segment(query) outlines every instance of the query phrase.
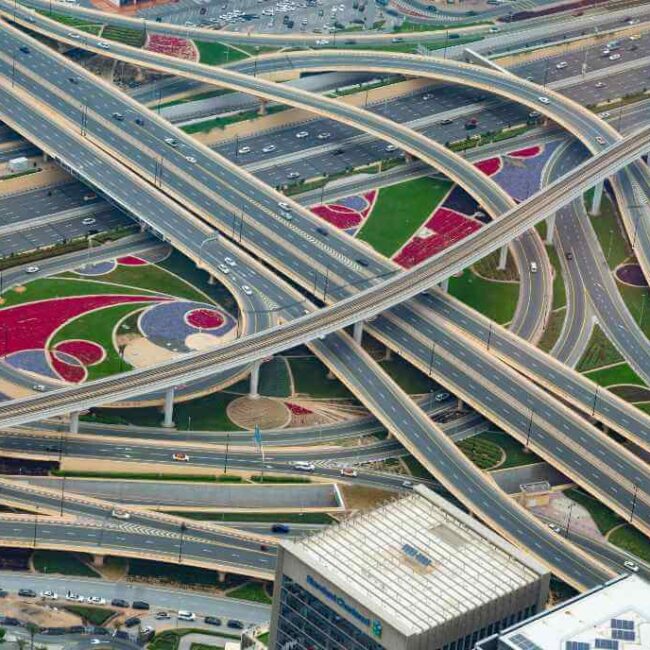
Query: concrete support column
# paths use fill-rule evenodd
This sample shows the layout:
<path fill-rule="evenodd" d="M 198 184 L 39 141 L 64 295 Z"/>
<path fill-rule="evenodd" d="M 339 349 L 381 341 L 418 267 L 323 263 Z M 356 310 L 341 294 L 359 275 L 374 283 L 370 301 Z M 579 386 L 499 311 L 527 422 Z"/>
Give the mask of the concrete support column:
<path fill-rule="evenodd" d="M 250 380 L 250 387 L 249 396 L 251 399 L 255 399 L 259 397 L 259 375 L 260 367 L 261 363 L 259 361 L 254 363 L 251 371 Z"/>
<path fill-rule="evenodd" d="M 171 387 L 166 390 L 165 394 L 164 409 L 164 417 L 163 421 L 162 426 L 168 428 L 173 428 L 175 425 L 173 420 L 173 416 L 174 400 L 175 391 L 174 387 Z"/>
<path fill-rule="evenodd" d="M 258 115 L 263 116 L 267 114 L 267 100 L 263 99 L 260 100 L 260 105 L 258 111 Z"/>
<path fill-rule="evenodd" d="M 94 554 L 92 557 L 92 565 L 96 567 L 103 567 L 105 558 L 105 556 L 101 554 Z"/>
<path fill-rule="evenodd" d="M 386 350 L 384 360 L 387 361 L 391 361 L 392 359 L 392 349 L 387 347 Z"/>
<path fill-rule="evenodd" d="M 603 194 L 604 186 L 604 182 L 602 181 L 595 186 L 594 187 L 594 192 L 590 212 L 590 216 L 597 216 L 600 214 L 601 204 Z"/>
<path fill-rule="evenodd" d="M 458 398 L 457 403 L 457 405 L 456 409 L 458 412 L 462 411 L 464 407 L 464 403 L 462 399 Z"/>
<path fill-rule="evenodd" d="M 549 245 L 553 245 L 553 240 L 555 228 L 556 213 L 551 214 L 546 220 L 546 239 L 545 243 Z"/>
<path fill-rule="evenodd" d="M 362 342 L 364 321 L 359 321 L 354 324 L 353 329 L 353 337 L 355 342 L 360 346 Z"/>
<path fill-rule="evenodd" d="M 208 283 L 209 285 L 213 285 L 216 284 L 216 278 L 212 275 L 210 274 L 208 278 Z"/>
<path fill-rule="evenodd" d="M 44 163 L 48 162 L 49 158 L 48 154 L 47 153 L 43 153 L 43 161 Z"/>
<path fill-rule="evenodd" d="M 499 270 L 505 270 L 507 265 L 508 245 L 505 245 L 500 248 L 499 260 L 497 268 Z"/>
<path fill-rule="evenodd" d="M 217 575 L 219 583 L 223 583 L 226 581 L 227 575 L 225 571 L 218 571 L 217 574 L 219 575 Z"/>
<path fill-rule="evenodd" d="M 75 411 L 70 413 L 69 417 L 70 425 L 70 434 L 77 434 L 79 430 L 79 411 Z"/>
<path fill-rule="evenodd" d="M 449 278 L 445 278 L 439 285 L 439 287 L 443 292 L 447 293 L 449 288 Z"/>

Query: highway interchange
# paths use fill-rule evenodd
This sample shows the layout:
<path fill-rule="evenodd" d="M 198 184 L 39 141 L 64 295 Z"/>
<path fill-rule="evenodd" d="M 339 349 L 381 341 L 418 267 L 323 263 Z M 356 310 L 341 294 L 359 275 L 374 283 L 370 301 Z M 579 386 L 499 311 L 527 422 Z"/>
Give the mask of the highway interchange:
<path fill-rule="evenodd" d="M 585 420 L 587 413 L 647 450 L 650 427 L 646 416 L 539 351 L 521 337 L 533 339 L 544 329 L 547 310 L 541 302 L 549 289 L 545 248 L 538 248 L 542 285 L 525 287 L 538 306 L 510 333 L 438 290 L 418 294 L 517 236 L 603 179 L 618 173 L 617 193 L 634 192 L 630 173 L 641 188 L 649 186 L 647 167 L 637 159 L 650 148 L 647 128 L 623 140 L 613 127 L 559 94 L 503 72 L 436 59 L 345 50 L 256 57 L 254 73 L 246 62 L 227 72 L 111 44 L 110 56 L 309 109 L 386 139 L 462 184 L 495 219 L 488 227 L 406 274 L 370 251 L 330 229 L 326 241 L 316 230 L 318 221 L 295 203 L 291 224 L 277 215 L 278 194 L 218 154 L 192 140 L 143 107 L 26 36 L 2 24 L 4 54 L 0 54 L 0 73 L 7 89 L 0 102 L 3 120 L 70 170 L 217 276 L 219 260 L 227 253 L 237 259 L 237 271 L 223 280 L 244 304 L 263 294 L 277 306 L 272 330 L 269 316 L 246 318 L 245 337 L 221 350 L 132 375 L 130 380 L 108 380 L 1 406 L 0 417 L 4 425 L 23 424 L 40 416 L 67 413 L 90 406 L 176 385 L 181 377 L 195 379 L 250 362 L 303 341 L 309 345 L 398 440 L 425 465 L 447 490 L 508 538 L 528 548 L 562 577 L 578 587 L 592 586 L 611 574 L 604 564 L 580 551 L 533 519 L 495 488 L 456 450 L 444 433 L 358 346 L 359 328 L 352 339 L 341 328 L 380 315 L 364 325 L 377 337 L 565 473 L 647 533 L 650 529 L 648 476 L 646 464 Z M 463 159 L 423 135 L 379 115 L 258 78 L 256 73 L 280 69 L 340 70 L 362 65 L 379 73 L 412 74 L 476 87 L 545 113 L 584 142 L 595 156 L 574 168 L 584 151 L 567 150 L 558 166 L 558 180 L 519 207 Z M 250 548 L 246 556 L 197 542 L 187 548 L 187 561 L 202 566 L 242 566 L 250 572 L 259 560 Z M 141 552 L 140 532 L 120 533 L 119 527 L 101 542 L 117 554 Z M 51 528 L 52 544 L 58 547 L 69 537 L 88 549 L 96 532 L 56 525 Z M 172 132 L 184 155 L 174 155 L 157 187 L 152 182 L 155 163 L 171 151 L 164 140 Z M 79 134 L 80 107 L 70 88 L 70 74 L 82 80 L 89 138 Z M 620 344 L 628 352 L 636 344 L 635 367 L 647 369 L 648 348 L 628 319 L 627 328 L 637 339 Z M 70 42 L 69 28 L 55 25 L 45 17 L 26 22 L 18 9 L 22 23 Z M 114 111 L 143 121 L 140 129 L 126 133 L 110 119 Z M 310 300 L 249 255 L 270 260 L 276 269 L 312 295 Z M 2 530 L 17 543 L 28 537 L 26 523 Z M 646 222 L 635 234 L 642 263 L 647 251 Z M 69 453 L 96 454 L 82 445 L 108 445 L 70 440 Z M 519 256 L 520 273 L 535 254 L 533 242 Z M 36 495 L 17 497 L 15 487 L 3 486 L 3 493 L 24 504 Z M 155 550 L 167 558 L 178 545 L 176 539 Z M 609 311 L 605 294 L 593 307 L 600 315 Z M 241 294 L 242 281 L 255 288 L 254 298 Z M 217 451 L 197 461 L 222 463 Z M 236 219 L 241 221 L 239 241 L 233 239 Z M 10 447 L 21 438 L 5 437 L 2 446 Z M 14 54 L 29 43 L 28 57 Z M 100 51 L 90 38 L 83 47 Z M 209 239 L 215 228 L 227 236 Z M 538 101 L 541 93 L 551 98 L 549 104 Z M 4 4 L 6 17 L 17 12 Z M 561 397 L 584 415 L 563 405 Z M 254 303 L 244 314 L 257 314 Z M 41 492 L 37 499 L 54 500 Z"/>

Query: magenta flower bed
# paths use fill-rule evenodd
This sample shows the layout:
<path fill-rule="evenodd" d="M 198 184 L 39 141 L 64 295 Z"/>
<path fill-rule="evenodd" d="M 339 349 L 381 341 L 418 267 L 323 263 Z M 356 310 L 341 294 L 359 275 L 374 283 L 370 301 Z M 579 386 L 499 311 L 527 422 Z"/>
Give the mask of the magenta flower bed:
<path fill-rule="evenodd" d="M 118 264 L 125 266 L 140 266 L 150 264 L 145 260 L 136 256 L 132 256 L 124 256 L 117 259 Z"/>
<path fill-rule="evenodd" d="M 85 366 L 97 364 L 104 359 L 106 352 L 102 346 L 92 341 L 77 339 L 59 342 L 54 348 L 57 353 L 62 353 L 71 356 Z"/>
<path fill-rule="evenodd" d="M 337 203 L 318 205 L 311 208 L 312 212 L 334 226 L 340 229 L 346 229 L 358 226 L 368 215 L 372 209 L 378 194 L 376 190 L 372 190 L 361 195 L 356 195 L 343 198 Z"/>
<path fill-rule="evenodd" d="M 507 154 L 508 156 L 516 158 L 528 158 L 536 156 L 540 154 L 541 150 L 541 146 L 533 146 L 514 151 Z"/>
<path fill-rule="evenodd" d="M 500 157 L 492 157 L 475 163 L 475 167 L 485 174 L 491 176 L 496 173 L 501 169 L 502 162 Z"/>
<path fill-rule="evenodd" d="M 292 414 L 297 415 L 303 415 L 312 414 L 313 411 L 302 406 L 288 402 L 284 402 L 285 406 L 289 409 Z"/>
<path fill-rule="evenodd" d="M 225 322 L 225 318 L 219 311 L 210 309 L 196 309 L 185 314 L 185 319 L 188 324 L 194 327 L 202 329 L 211 329 L 219 327 Z"/>
<path fill-rule="evenodd" d="M 168 36 L 160 34 L 150 34 L 145 49 L 182 59 L 195 60 L 197 52 L 191 42 L 185 39 L 173 36 Z"/>

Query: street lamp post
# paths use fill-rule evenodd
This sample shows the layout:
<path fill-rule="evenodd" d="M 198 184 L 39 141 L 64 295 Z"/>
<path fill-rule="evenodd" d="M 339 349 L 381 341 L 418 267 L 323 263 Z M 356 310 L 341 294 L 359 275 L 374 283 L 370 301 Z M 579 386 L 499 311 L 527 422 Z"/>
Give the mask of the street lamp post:
<path fill-rule="evenodd" d="M 534 412 L 531 408 L 530 416 L 528 424 L 526 441 L 525 446 L 526 450 L 530 449 L 529 448 L 529 443 L 532 431 L 534 414 Z"/>
<path fill-rule="evenodd" d="M 228 432 L 227 437 L 226 446 L 224 460 L 224 474 L 227 474 L 228 459 L 229 445 L 230 439 L 230 435 Z"/>
<path fill-rule="evenodd" d="M 181 564 L 182 562 L 182 553 L 183 549 L 184 535 L 187 529 L 186 523 L 182 522 L 180 526 L 180 541 L 179 548 L 178 563 Z"/>
<path fill-rule="evenodd" d="M 63 514 L 64 508 L 64 503 L 65 485 L 66 477 L 64 476 L 63 475 L 62 482 L 61 496 L 60 503 L 60 515 L 62 518 Z"/>
<path fill-rule="evenodd" d="M 629 520 L 631 524 L 633 521 L 636 505 L 637 501 L 638 485 L 634 484 L 634 490 L 632 503 L 630 513 L 630 518 Z"/>

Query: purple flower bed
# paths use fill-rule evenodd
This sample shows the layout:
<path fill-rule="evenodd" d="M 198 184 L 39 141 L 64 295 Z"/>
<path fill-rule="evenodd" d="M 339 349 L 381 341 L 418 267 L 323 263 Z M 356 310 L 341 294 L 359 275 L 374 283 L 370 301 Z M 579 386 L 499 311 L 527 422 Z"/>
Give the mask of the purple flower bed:
<path fill-rule="evenodd" d="M 624 283 L 638 287 L 647 287 L 648 285 L 639 264 L 625 264 L 619 266 L 616 270 L 616 277 Z"/>

